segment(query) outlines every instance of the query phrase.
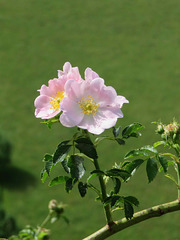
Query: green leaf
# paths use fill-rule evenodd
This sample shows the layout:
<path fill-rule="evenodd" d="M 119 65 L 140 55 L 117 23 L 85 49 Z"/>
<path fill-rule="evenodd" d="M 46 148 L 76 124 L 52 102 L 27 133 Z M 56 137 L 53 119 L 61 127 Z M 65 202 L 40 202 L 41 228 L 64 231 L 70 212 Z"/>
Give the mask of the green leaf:
<path fill-rule="evenodd" d="M 153 181 L 157 174 L 158 170 L 157 161 L 153 158 L 149 158 L 147 162 L 146 169 L 147 174 L 149 182 L 149 184 L 152 180 Z"/>
<path fill-rule="evenodd" d="M 66 157 L 61 163 L 65 171 L 69 174 L 70 172 L 70 168 L 68 166 L 68 161 Z"/>
<path fill-rule="evenodd" d="M 87 183 L 79 182 L 78 187 L 81 197 L 84 197 L 86 195 L 87 191 Z"/>
<path fill-rule="evenodd" d="M 144 157 L 150 156 L 150 153 L 155 153 L 155 154 L 159 153 L 157 151 L 153 146 L 148 145 L 146 146 L 145 146 L 139 149 L 132 150 L 125 155 L 125 159 L 138 156 L 146 156 Z"/>
<path fill-rule="evenodd" d="M 162 167 L 163 167 L 164 173 L 166 173 L 168 169 L 168 161 L 166 160 L 167 159 L 162 156 L 158 156 L 158 159 Z"/>
<path fill-rule="evenodd" d="M 112 177 L 120 177 L 124 180 L 128 178 L 129 176 L 130 178 L 130 174 L 126 171 L 121 169 L 114 169 L 116 168 L 108 170 L 105 172 L 107 176 Z"/>
<path fill-rule="evenodd" d="M 57 177 L 56 177 L 52 180 L 50 181 L 49 185 L 50 187 L 56 185 L 66 182 L 69 178 L 70 177 L 64 176 L 59 176 Z"/>
<path fill-rule="evenodd" d="M 48 175 L 49 175 L 52 169 L 53 165 L 53 161 L 51 160 L 47 162 L 45 162 L 45 169 Z"/>
<path fill-rule="evenodd" d="M 124 199 L 125 200 L 124 203 L 124 208 L 125 216 L 127 220 L 131 219 L 133 217 L 134 211 L 133 207 L 129 202 Z"/>
<path fill-rule="evenodd" d="M 45 155 L 43 159 L 44 163 L 45 162 L 52 160 L 53 156 L 49 154 L 45 154 Z"/>
<path fill-rule="evenodd" d="M 139 166 L 145 161 L 141 159 L 137 159 L 132 161 L 126 162 L 125 161 L 124 170 L 130 173 L 131 175 L 132 176 L 139 167 Z"/>
<path fill-rule="evenodd" d="M 125 164 L 124 170 L 125 170 L 130 173 L 131 173 L 141 165 L 144 161 L 143 159 L 135 159 L 137 160 L 130 161 Z"/>
<path fill-rule="evenodd" d="M 164 141 L 158 141 L 154 143 L 153 146 L 155 148 L 165 143 Z"/>
<path fill-rule="evenodd" d="M 60 143 L 57 148 L 54 154 L 53 159 L 53 163 L 55 164 L 59 162 L 59 161 L 62 162 L 66 157 L 72 145 L 68 145 L 69 141 L 64 141 Z"/>
<path fill-rule="evenodd" d="M 101 175 L 105 175 L 105 173 L 101 170 L 95 169 L 97 170 L 94 170 L 90 173 L 93 174 L 95 173 L 98 174 L 98 176 Z"/>
<path fill-rule="evenodd" d="M 91 140 L 88 138 L 80 137 L 82 138 L 78 138 L 78 139 L 74 141 L 77 143 L 75 146 L 80 152 L 93 159 L 97 159 L 98 157 L 96 149 Z"/>
<path fill-rule="evenodd" d="M 84 169 L 83 163 L 84 159 L 81 157 L 77 155 L 71 155 L 68 161 L 68 166 L 70 169 L 71 176 L 72 178 L 77 180 L 81 179 L 85 172 L 85 167 Z"/>
<path fill-rule="evenodd" d="M 119 145 L 125 145 L 125 141 L 122 139 L 118 138 L 114 139 L 117 141 Z"/>
<path fill-rule="evenodd" d="M 42 169 L 41 174 L 41 180 L 43 184 L 48 176 L 48 174 L 45 169 Z"/>
<path fill-rule="evenodd" d="M 100 170 L 95 170 L 93 171 L 92 171 L 90 176 L 88 177 L 87 182 L 88 182 L 94 178 L 98 176 L 102 176 L 106 174 L 102 171 Z"/>
<path fill-rule="evenodd" d="M 114 178 L 115 177 L 112 178 L 114 185 L 114 192 L 115 194 L 119 193 L 121 185 L 121 181 L 117 178 L 116 177 Z"/>
<path fill-rule="evenodd" d="M 139 206 L 139 202 L 137 198 L 133 196 L 126 196 L 128 197 L 124 197 L 125 201 L 129 202 L 131 205 L 134 205 L 138 207 Z"/>
<path fill-rule="evenodd" d="M 120 202 L 118 201 L 122 198 L 120 196 L 116 195 L 115 195 L 111 197 L 111 207 L 112 207 L 118 202 Z"/>
<path fill-rule="evenodd" d="M 145 127 L 141 125 L 143 124 L 138 123 L 134 123 L 128 126 L 123 129 L 122 134 L 123 138 L 136 137 L 137 137 L 141 134 L 137 133 L 137 131 L 142 129 Z"/>
<path fill-rule="evenodd" d="M 159 154 L 158 153 L 157 149 L 152 146 L 148 145 L 143 147 L 142 146 L 141 150 L 145 150 L 155 154 Z"/>
<path fill-rule="evenodd" d="M 66 181 L 65 190 L 66 188 L 67 193 L 68 193 L 72 190 L 73 186 L 73 179 L 72 178 L 68 178 Z"/>
<path fill-rule="evenodd" d="M 118 128 L 113 127 L 113 134 L 115 138 L 117 138 L 119 134 L 121 127 L 116 127 Z"/>
<path fill-rule="evenodd" d="M 126 159 L 139 156 L 147 156 L 145 157 L 150 156 L 149 152 L 145 150 L 137 149 L 133 150 L 132 150 L 126 154 L 124 158 Z"/>

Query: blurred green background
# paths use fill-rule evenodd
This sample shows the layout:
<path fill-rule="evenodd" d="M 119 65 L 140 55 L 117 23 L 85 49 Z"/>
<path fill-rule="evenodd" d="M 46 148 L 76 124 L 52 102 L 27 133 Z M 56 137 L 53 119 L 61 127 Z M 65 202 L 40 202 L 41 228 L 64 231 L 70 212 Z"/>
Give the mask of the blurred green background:
<path fill-rule="evenodd" d="M 70 138 L 75 130 L 56 125 L 50 130 L 34 117 L 34 110 L 33 101 L 38 95 L 37 89 L 43 84 L 47 84 L 48 80 L 57 77 L 57 69 L 62 69 L 63 64 L 69 60 L 73 66 L 78 66 L 82 75 L 86 67 L 90 67 L 105 79 L 107 85 L 111 85 L 117 90 L 118 94 L 126 97 L 130 103 L 123 106 L 124 118 L 118 121 L 118 125 L 125 126 L 133 122 L 141 122 L 146 127 L 141 138 L 128 141 L 126 146 L 120 146 L 109 143 L 102 143 L 99 148 L 100 164 L 103 168 L 109 168 L 116 162 L 121 161 L 127 150 L 149 144 L 158 139 L 154 132 L 155 127 L 151 122 L 160 119 L 167 124 L 174 117 L 180 121 L 180 109 L 178 105 L 180 98 L 180 0 L 121 0 L 86 0 L 51 0 L 0 0 L 0 119 L 0 127 L 13 145 L 12 161 L 15 166 L 33 175 L 36 179 L 36 186 L 30 185 L 23 191 L 15 189 L 5 190 L 3 198 L 6 211 L 16 218 L 18 226 L 23 227 L 27 224 L 35 225 L 41 223 L 46 215 L 48 201 L 55 198 L 68 204 L 66 215 L 70 220 L 70 225 L 60 221 L 52 226 L 52 239 L 73 240 L 81 239 L 105 224 L 102 207 L 99 203 L 94 202 L 95 195 L 91 192 L 82 200 L 75 189 L 69 194 L 65 193 L 64 186 L 48 188 L 48 182 L 42 184 L 40 180 L 40 172 L 43 166 L 42 160 L 44 153 L 52 153 L 60 141 Z M 175 199 L 177 195 L 175 186 L 160 174 L 153 183 L 149 184 L 145 172 L 145 167 L 142 167 L 134 178 L 122 187 L 122 193 L 136 196 L 141 201 L 138 210 Z M 180 230 L 179 226 L 180 214 L 177 212 L 139 224 L 123 231 L 109 238 L 113 240 L 119 239 L 174 240 L 179 240 Z M 86 168 L 90 171 L 92 166 L 85 162 Z M 121 213 L 116 213 L 115 219 L 122 217 Z M 107 151 L 107 145 L 112 148 L 114 152 Z M 23 175 L 19 174 L 20 180 Z M 59 167 L 59 172 L 63 171 Z"/>

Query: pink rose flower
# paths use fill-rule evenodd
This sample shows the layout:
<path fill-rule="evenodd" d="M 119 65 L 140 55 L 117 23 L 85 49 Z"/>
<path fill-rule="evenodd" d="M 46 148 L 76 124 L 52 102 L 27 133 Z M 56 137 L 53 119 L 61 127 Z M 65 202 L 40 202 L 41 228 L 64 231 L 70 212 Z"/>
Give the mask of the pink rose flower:
<path fill-rule="evenodd" d="M 59 77 L 63 76 L 67 79 L 66 80 L 72 79 L 77 81 L 81 81 L 82 79 L 80 74 L 79 71 L 78 67 L 72 67 L 70 63 L 68 62 L 66 62 L 63 67 L 63 71 L 59 70 L 58 71 L 58 77 L 61 78 Z"/>
<path fill-rule="evenodd" d="M 90 69 L 86 69 L 86 80 L 79 82 L 72 80 L 68 81 L 65 86 L 66 97 L 62 99 L 60 103 L 60 107 L 63 112 L 60 117 L 61 124 L 67 127 L 72 127 L 76 126 L 80 128 L 85 129 L 94 134 L 100 134 L 106 129 L 113 127 L 116 123 L 118 118 L 122 118 L 123 114 L 120 109 L 124 103 L 128 103 L 125 97 L 118 96 L 114 88 L 104 84 L 104 80 L 98 77 L 95 72 Z"/>
<path fill-rule="evenodd" d="M 46 85 L 42 85 L 40 90 L 40 96 L 38 96 L 35 100 L 34 104 L 36 108 L 35 111 L 35 116 L 38 118 L 44 119 L 48 119 L 52 118 L 58 114 L 59 114 L 61 110 L 60 107 L 60 103 L 62 99 L 63 99 L 65 95 L 64 86 L 66 82 L 66 78 L 62 77 L 60 78 L 55 78 L 51 80 L 49 80 L 48 84 L 48 88 Z"/>

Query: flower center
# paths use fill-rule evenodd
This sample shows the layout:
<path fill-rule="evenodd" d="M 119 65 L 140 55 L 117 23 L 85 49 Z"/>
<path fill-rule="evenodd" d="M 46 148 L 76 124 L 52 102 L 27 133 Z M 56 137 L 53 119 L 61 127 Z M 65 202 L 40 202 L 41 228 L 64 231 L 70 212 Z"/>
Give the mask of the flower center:
<path fill-rule="evenodd" d="M 81 112 L 89 115 L 90 114 L 94 114 L 92 115 L 96 114 L 97 110 L 99 106 L 96 102 L 92 96 L 88 96 L 83 98 L 82 99 L 82 100 L 78 102 L 81 108 Z"/>
<path fill-rule="evenodd" d="M 61 108 L 60 107 L 59 105 L 61 100 L 64 98 L 65 94 L 63 91 L 61 92 L 57 92 L 57 93 L 54 97 L 54 94 L 50 100 L 51 108 L 52 109 L 56 110 Z"/>

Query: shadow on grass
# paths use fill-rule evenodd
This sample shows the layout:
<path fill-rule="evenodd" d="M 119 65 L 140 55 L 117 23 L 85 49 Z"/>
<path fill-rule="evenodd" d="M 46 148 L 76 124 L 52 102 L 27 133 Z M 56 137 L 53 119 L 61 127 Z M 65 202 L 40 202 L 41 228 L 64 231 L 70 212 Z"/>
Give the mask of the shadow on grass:
<path fill-rule="evenodd" d="M 37 181 L 36 182 L 36 178 L 30 173 L 29 172 L 12 165 L 8 165 L 0 169 L 0 185 L 4 188 L 11 190 L 16 190 L 20 191 L 24 190 L 28 187 L 31 186 L 35 186 Z"/>

